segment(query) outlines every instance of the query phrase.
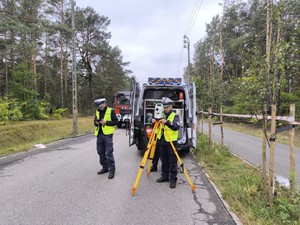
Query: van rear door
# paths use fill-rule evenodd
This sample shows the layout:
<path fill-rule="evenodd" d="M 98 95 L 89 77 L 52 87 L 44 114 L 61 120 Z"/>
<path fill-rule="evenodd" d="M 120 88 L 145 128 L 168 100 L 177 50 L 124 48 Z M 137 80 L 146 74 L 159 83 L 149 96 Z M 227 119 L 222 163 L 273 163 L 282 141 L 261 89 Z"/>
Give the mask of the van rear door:
<path fill-rule="evenodd" d="M 131 118 L 129 128 L 129 146 L 133 145 L 136 142 L 134 138 L 134 134 L 135 124 L 134 119 L 135 121 L 135 116 L 137 109 L 138 94 L 138 88 L 139 88 L 137 84 L 133 78 L 132 82 L 132 86 L 131 107 L 132 111 L 131 112 Z"/>
<path fill-rule="evenodd" d="M 191 103 L 192 121 L 192 133 L 191 131 L 192 145 L 195 149 L 196 148 L 197 138 L 197 114 L 196 109 L 197 111 L 196 98 L 196 88 L 195 83 L 192 83 L 192 87 L 191 85 L 192 90 L 190 90 L 190 97 Z"/>

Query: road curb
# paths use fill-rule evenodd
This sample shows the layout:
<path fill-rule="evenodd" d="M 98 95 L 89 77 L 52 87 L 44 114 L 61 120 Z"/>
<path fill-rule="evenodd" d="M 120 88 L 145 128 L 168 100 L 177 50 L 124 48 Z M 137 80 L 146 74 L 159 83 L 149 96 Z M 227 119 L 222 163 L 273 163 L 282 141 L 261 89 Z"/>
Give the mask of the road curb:
<path fill-rule="evenodd" d="M 196 158 L 192 150 L 191 152 L 195 160 L 202 170 L 205 176 L 206 176 L 208 180 L 212 186 L 215 192 L 218 196 L 220 199 L 222 203 L 230 215 L 232 219 L 235 223 L 237 225 L 243 225 L 243 223 L 241 221 L 234 212 L 231 211 L 230 208 L 229 204 L 224 200 L 220 191 L 218 188 L 210 178 L 208 174 L 204 171 L 203 171 L 202 166 L 198 161 L 196 161 Z"/>

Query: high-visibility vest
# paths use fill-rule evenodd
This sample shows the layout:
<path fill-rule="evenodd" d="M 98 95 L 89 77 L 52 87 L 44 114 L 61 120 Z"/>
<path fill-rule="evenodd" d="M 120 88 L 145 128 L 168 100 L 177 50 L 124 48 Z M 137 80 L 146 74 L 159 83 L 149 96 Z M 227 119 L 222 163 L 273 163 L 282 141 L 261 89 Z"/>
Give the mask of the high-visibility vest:
<path fill-rule="evenodd" d="M 170 142 L 169 137 L 171 140 L 172 141 L 177 141 L 178 139 L 178 130 L 175 131 L 171 129 L 167 126 L 165 124 L 164 129 L 165 129 L 164 133 L 164 137 L 167 142 Z M 174 121 L 175 117 L 175 112 L 173 112 L 168 116 L 167 120 L 168 120 L 172 123 Z M 161 127 L 157 134 L 157 138 L 160 139 L 161 139 L 162 133 L 162 129 Z M 167 132 L 168 134 L 168 135 L 166 134 Z"/>
<path fill-rule="evenodd" d="M 102 128 L 103 134 L 107 135 L 111 134 L 114 134 L 115 128 L 115 126 L 112 126 L 102 125 Z M 113 108 L 107 107 L 104 117 L 104 120 L 107 121 L 112 121 L 111 117 L 111 113 L 112 109 Z M 96 126 L 94 134 L 96 135 L 94 136 L 98 136 L 99 130 L 99 126 Z M 100 114 L 98 110 L 96 110 L 96 119 L 100 119 Z"/>

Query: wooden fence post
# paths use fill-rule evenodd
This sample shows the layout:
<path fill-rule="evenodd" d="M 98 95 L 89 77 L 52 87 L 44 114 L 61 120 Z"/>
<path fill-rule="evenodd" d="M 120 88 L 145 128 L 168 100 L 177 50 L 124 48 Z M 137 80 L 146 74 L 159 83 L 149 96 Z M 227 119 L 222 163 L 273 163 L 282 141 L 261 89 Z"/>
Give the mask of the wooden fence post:
<path fill-rule="evenodd" d="M 204 114 L 202 109 L 201 120 L 201 134 L 203 134 L 203 130 L 204 118 Z"/>
<path fill-rule="evenodd" d="M 267 119 L 266 110 L 266 106 L 264 106 L 263 114 L 263 118 L 262 135 L 262 172 L 261 176 L 263 188 L 265 190 L 267 190 L 267 181 L 266 164 L 266 152 L 267 134 Z"/>
<path fill-rule="evenodd" d="M 209 143 L 209 147 L 211 150 L 212 140 L 212 107 L 209 107 L 209 118 L 208 116 L 209 120 L 209 142 L 208 145 Z"/>
<path fill-rule="evenodd" d="M 224 138 L 223 125 L 222 110 L 222 105 L 220 108 L 220 119 L 221 125 L 220 123 L 221 135 L 221 145 L 223 148 L 224 144 Z"/>
<path fill-rule="evenodd" d="M 269 174 L 269 201 L 272 206 L 273 203 L 273 196 L 275 187 L 274 176 L 274 156 L 275 148 L 276 130 L 276 105 L 273 104 L 272 106 L 271 121 L 271 127 L 270 146 L 270 155 Z"/>
<path fill-rule="evenodd" d="M 290 184 L 291 192 L 294 193 L 295 187 L 295 149 L 294 142 L 295 130 L 293 127 L 290 131 L 290 140 L 289 138 L 290 146 Z M 290 117 L 293 117 L 295 121 L 295 104 L 291 104 L 290 107 Z"/>

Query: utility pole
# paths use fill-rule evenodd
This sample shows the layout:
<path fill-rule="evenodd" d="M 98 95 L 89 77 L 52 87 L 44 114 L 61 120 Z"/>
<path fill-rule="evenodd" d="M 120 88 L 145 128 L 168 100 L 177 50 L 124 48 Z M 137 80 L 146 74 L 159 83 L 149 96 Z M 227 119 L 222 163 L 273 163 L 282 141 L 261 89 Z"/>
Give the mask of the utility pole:
<path fill-rule="evenodd" d="M 188 69 L 187 81 L 188 87 L 190 84 L 190 43 L 189 39 L 185 34 L 184 37 L 184 48 L 187 48 L 188 50 L 188 65 L 187 69 Z"/>
<path fill-rule="evenodd" d="M 72 99 L 73 107 L 72 105 L 73 113 L 73 135 L 77 135 L 78 134 L 77 117 L 78 112 L 77 105 L 77 83 L 76 64 L 76 44 L 75 25 L 75 17 L 74 13 L 75 9 L 75 0 L 71 0 L 72 4 L 71 8 L 71 12 L 72 32 Z"/>

